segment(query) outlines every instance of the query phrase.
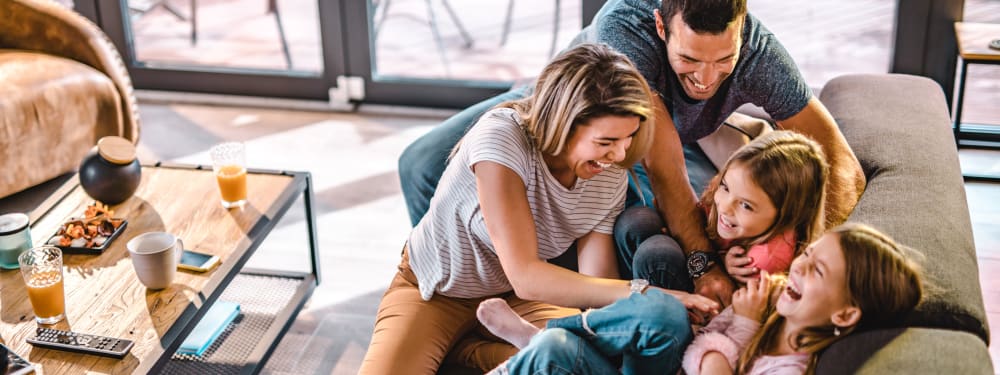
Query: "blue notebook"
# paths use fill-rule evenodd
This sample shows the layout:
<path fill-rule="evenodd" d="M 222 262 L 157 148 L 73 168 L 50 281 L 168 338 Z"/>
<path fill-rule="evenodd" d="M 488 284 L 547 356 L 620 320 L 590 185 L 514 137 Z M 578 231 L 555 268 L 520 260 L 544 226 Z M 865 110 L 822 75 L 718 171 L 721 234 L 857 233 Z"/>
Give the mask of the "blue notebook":
<path fill-rule="evenodd" d="M 217 301 L 210 309 L 187 337 L 176 352 L 182 354 L 202 355 L 212 344 L 225 329 L 240 313 L 240 308 L 238 303 L 223 301 Z"/>

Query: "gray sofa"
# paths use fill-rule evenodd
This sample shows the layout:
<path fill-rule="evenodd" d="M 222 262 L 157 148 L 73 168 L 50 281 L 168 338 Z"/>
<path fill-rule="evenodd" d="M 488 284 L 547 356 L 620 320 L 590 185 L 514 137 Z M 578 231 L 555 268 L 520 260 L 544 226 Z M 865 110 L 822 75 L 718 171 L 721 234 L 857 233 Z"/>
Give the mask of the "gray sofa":
<path fill-rule="evenodd" d="M 856 333 L 835 344 L 820 356 L 816 374 L 864 373 L 869 374 L 907 373 L 946 374 L 994 374 L 993 366 L 987 349 L 989 334 L 979 281 L 976 254 L 964 186 L 945 98 L 939 85 L 927 78 L 892 74 L 843 76 L 830 81 L 822 90 L 820 98 L 834 116 L 860 162 L 868 179 L 867 189 L 848 220 L 866 223 L 882 230 L 914 252 L 922 254 L 922 264 L 930 282 L 930 292 L 922 305 L 903 322 L 907 328 Z"/>

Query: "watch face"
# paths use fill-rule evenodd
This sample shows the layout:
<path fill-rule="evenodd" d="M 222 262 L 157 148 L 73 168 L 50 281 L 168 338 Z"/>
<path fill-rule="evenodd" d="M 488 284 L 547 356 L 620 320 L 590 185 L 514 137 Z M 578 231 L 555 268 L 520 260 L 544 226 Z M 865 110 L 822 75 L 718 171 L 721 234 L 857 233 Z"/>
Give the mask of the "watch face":
<path fill-rule="evenodd" d="M 688 261 L 688 268 L 693 272 L 699 272 L 707 268 L 708 264 L 708 257 L 703 253 L 699 252 L 691 255 Z"/>
<path fill-rule="evenodd" d="M 697 278 L 706 273 L 713 263 L 709 253 L 702 251 L 696 251 L 689 256 L 687 263 L 689 275 L 693 278 Z"/>

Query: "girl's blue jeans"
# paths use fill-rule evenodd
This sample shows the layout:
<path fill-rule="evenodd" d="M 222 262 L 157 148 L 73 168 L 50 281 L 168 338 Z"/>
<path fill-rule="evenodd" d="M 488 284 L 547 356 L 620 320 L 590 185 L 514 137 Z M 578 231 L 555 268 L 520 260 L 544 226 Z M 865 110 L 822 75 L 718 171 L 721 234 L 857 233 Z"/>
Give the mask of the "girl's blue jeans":
<path fill-rule="evenodd" d="M 636 293 L 603 308 L 589 310 L 583 314 L 551 320 L 547 324 L 547 328 L 534 337 L 529 344 L 507 362 L 506 367 L 511 374 L 612 374 L 620 372 L 627 375 L 654 374 L 675 374 L 679 368 L 684 351 L 692 339 L 686 308 L 674 297 L 656 290 L 648 290 L 643 294 Z"/>

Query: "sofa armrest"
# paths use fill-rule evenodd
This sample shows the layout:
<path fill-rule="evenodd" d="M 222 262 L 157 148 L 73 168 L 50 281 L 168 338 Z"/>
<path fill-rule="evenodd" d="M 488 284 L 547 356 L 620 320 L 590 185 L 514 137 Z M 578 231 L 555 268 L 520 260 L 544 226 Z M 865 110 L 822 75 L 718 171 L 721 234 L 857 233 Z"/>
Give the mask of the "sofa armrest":
<path fill-rule="evenodd" d="M 935 82 L 923 77 L 893 74 L 843 76 L 830 81 L 822 91 L 821 100 L 830 110 L 860 162 L 868 180 L 866 189 L 849 220 L 866 223 L 882 230 L 907 247 L 923 256 L 915 256 L 924 267 L 929 286 L 924 301 L 906 321 L 906 325 L 956 329 L 975 334 L 988 344 L 989 334 L 979 281 L 976 254 L 964 186 L 950 120 L 943 92 Z"/>
<path fill-rule="evenodd" d="M 880 330 L 854 333 L 839 341 L 822 353 L 817 363 L 816 375 L 837 374 L 898 374 L 902 373 L 943 374 L 994 374 L 993 367 L 987 348 L 979 338 L 969 333 L 949 330 L 920 328 L 902 328 L 890 330 Z"/>
<path fill-rule="evenodd" d="M 127 70 L 116 48 L 102 31 L 94 24 L 82 16 L 52 1 L 44 0 L 8 0 L 0 2 L 0 30 L 0 48 L 30 50 L 72 59 L 90 66 L 108 76 L 117 88 L 121 100 L 122 116 L 119 135 L 138 143 L 140 123 L 138 110 L 132 84 Z"/>

